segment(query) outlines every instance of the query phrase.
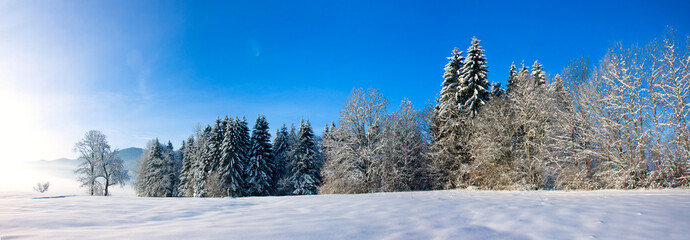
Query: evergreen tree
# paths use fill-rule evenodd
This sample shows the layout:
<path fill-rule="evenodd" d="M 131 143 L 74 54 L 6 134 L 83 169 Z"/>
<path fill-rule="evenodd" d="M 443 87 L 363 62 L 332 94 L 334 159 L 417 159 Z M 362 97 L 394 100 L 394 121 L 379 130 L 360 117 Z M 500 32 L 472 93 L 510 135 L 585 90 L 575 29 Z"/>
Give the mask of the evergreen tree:
<path fill-rule="evenodd" d="M 529 68 L 525 65 L 524 60 L 521 63 L 521 68 L 518 74 L 519 75 L 525 75 L 529 74 Z"/>
<path fill-rule="evenodd" d="M 456 48 L 453 49 L 451 57 L 447 57 L 448 62 L 444 68 L 445 72 L 443 76 L 444 80 L 442 83 L 442 89 L 440 93 L 440 100 L 437 106 L 437 111 L 441 119 L 453 118 L 459 107 L 458 98 L 459 75 L 459 71 L 463 66 L 463 62 L 465 58 L 460 55 L 463 53 Z"/>
<path fill-rule="evenodd" d="M 298 137 L 298 143 L 296 147 L 295 156 L 296 163 L 293 168 L 294 172 L 292 172 L 291 181 L 294 185 L 293 195 L 299 195 L 316 194 L 320 183 L 318 175 L 318 171 L 314 164 L 318 157 L 318 149 L 315 143 L 315 137 L 311 128 L 309 121 L 301 121 Z"/>
<path fill-rule="evenodd" d="M 154 197 L 171 197 L 173 193 L 172 189 L 173 185 L 173 163 L 166 155 L 164 147 L 159 143 L 158 139 L 154 139 L 149 145 L 141 160 L 136 185 L 136 191 L 139 196 Z"/>
<path fill-rule="evenodd" d="M 237 131 L 238 123 L 233 121 L 229 121 L 225 124 L 226 128 L 221 148 L 221 169 L 222 177 L 221 182 L 227 191 L 227 196 L 237 197 L 242 196 L 243 192 L 244 182 L 243 172 L 244 168 L 240 155 L 240 151 L 238 147 L 239 136 Z"/>
<path fill-rule="evenodd" d="M 458 96 L 459 102 L 462 106 L 463 111 L 468 112 L 470 117 L 474 117 L 482 106 L 488 101 L 490 95 L 489 90 L 489 82 L 487 78 L 488 69 L 482 47 L 479 45 L 480 41 L 475 36 L 472 41 L 472 45 L 468 49 L 467 56 L 461 69 L 461 76 L 462 81 L 459 87 Z"/>
<path fill-rule="evenodd" d="M 499 98 L 503 96 L 505 92 L 501 87 L 501 83 L 500 82 L 496 82 L 491 85 L 491 94 L 494 98 L 495 97 Z"/>
<path fill-rule="evenodd" d="M 243 189 L 245 191 L 250 187 L 247 180 L 248 176 L 246 175 L 249 164 L 250 150 L 251 146 L 250 137 L 250 131 L 245 117 L 243 117 L 241 121 L 237 116 L 235 119 L 236 125 L 235 129 L 237 132 L 238 140 L 236 144 L 236 147 L 240 161 L 244 167 L 243 174 L 243 179 L 245 179 Z M 247 196 L 246 192 L 242 194 Z"/>
<path fill-rule="evenodd" d="M 298 139 L 297 135 L 297 131 L 294 125 L 295 124 L 291 124 L 290 131 L 288 135 L 288 150 L 286 155 L 287 155 L 288 170 L 291 171 L 292 166 L 294 166 L 295 162 L 294 154 L 295 150 L 295 148 L 297 145 Z"/>
<path fill-rule="evenodd" d="M 249 185 L 248 194 L 254 196 L 262 196 L 269 195 L 273 189 L 272 182 L 275 167 L 272 161 L 272 147 L 270 141 L 270 134 L 268 131 L 268 124 L 263 115 L 258 115 L 251 138 L 251 147 L 249 163 L 247 170 L 247 180 Z"/>
<path fill-rule="evenodd" d="M 212 144 L 209 143 L 210 139 L 213 138 L 213 132 L 211 127 L 207 125 L 204 129 L 197 143 L 197 147 L 194 176 L 194 197 L 207 197 L 206 184 L 208 179 L 208 175 L 210 171 L 213 158 Z"/>
<path fill-rule="evenodd" d="M 209 172 L 216 172 L 220 169 L 221 150 L 221 146 L 223 139 L 225 130 L 222 125 L 222 121 L 218 117 L 215 124 L 212 128 L 212 133 L 209 137 L 209 141 L 207 142 L 209 150 L 208 154 L 210 159 L 210 167 Z"/>
<path fill-rule="evenodd" d="M 275 166 L 276 171 L 274 181 L 274 185 L 279 189 L 276 189 L 279 194 L 283 194 L 286 186 L 284 186 L 285 181 L 287 177 L 288 168 L 288 164 L 287 164 L 289 148 L 288 141 L 288 131 L 284 123 L 281 128 L 276 132 L 276 136 L 273 143 L 273 154 Z"/>
<path fill-rule="evenodd" d="M 191 135 L 187 140 L 186 145 L 183 141 L 183 146 L 180 150 L 182 157 L 182 167 L 180 171 L 179 177 L 178 192 L 178 196 L 182 196 L 189 197 L 193 195 L 191 186 L 193 186 L 193 164 L 194 160 L 193 158 L 195 154 L 194 151 L 194 139 Z"/>
<path fill-rule="evenodd" d="M 509 74 L 509 75 L 506 88 L 506 93 L 510 93 L 511 91 L 515 86 L 516 82 L 516 78 L 518 74 L 516 67 L 514 62 L 513 61 L 510 67 Z"/>
<path fill-rule="evenodd" d="M 535 61 L 533 65 L 531 74 L 533 79 L 537 84 L 539 86 L 543 85 L 547 83 L 545 74 L 543 71 L 543 66 L 536 61 Z"/>

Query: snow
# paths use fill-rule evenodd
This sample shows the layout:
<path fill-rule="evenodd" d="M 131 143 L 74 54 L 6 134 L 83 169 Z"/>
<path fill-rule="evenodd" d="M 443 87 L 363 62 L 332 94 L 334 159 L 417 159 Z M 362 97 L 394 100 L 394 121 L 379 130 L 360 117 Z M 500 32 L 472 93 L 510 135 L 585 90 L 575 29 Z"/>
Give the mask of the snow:
<path fill-rule="evenodd" d="M 540 191 L 506 192 L 460 190 L 449 191 L 386 193 L 351 195 L 328 195 L 273 197 L 223 198 L 139 198 L 131 196 L 98 197 L 79 195 L 61 195 L 17 193 L 0 193 L 0 236 L 1 240 L 14 239 L 295 239 L 687 239 L 687 231 L 690 227 L 690 190 L 560 192 Z"/>

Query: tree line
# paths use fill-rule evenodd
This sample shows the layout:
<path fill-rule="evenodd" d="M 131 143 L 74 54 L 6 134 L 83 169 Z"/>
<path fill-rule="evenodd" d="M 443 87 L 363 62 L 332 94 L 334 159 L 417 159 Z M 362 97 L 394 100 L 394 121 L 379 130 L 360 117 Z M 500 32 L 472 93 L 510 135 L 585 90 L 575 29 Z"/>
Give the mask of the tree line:
<path fill-rule="evenodd" d="M 663 37 L 643 47 L 636 45 L 625 47 L 621 44 L 615 45 L 596 66 L 586 58 L 576 58 L 561 73 L 551 77 L 544 72 L 542 64 L 537 61 L 530 68 L 523 63 L 519 70 L 514 63 L 510 66 L 506 89 L 498 83 L 491 84 L 488 79 L 488 66 L 479 40 L 474 38 L 465 55 L 456 48 L 448 59 L 436 104 L 421 111 L 414 111 L 409 101 L 404 101 L 397 112 L 386 114 L 386 100 L 375 90 L 355 90 L 342 111 L 338 127 L 333 126 L 324 133 L 324 159 L 322 193 L 349 193 L 466 188 L 522 190 L 539 189 L 617 189 L 690 187 L 690 132 L 688 128 L 690 116 L 690 36 L 686 37 L 684 45 L 676 41 L 673 30 L 669 28 Z"/>
<path fill-rule="evenodd" d="M 291 125 L 290 131 L 284 124 L 276 133 L 272 143 L 268 123 L 263 115 L 259 115 L 251 132 L 245 118 L 217 118 L 214 125 L 199 129 L 185 141 L 177 151 L 173 150 L 172 144 L 162 145 L 156 138 L 147 145 L 141 158 L 134 189 L 139 196 L 156 197 L 226 197 L 316 194 L 321 181 L 319 168 L 322 160 L 318 137 L 314 135 L 309 121 L 302 121 L 298 129 Z"/>
<path fill-rule="evenodd" d="M 690 187 L 690 36 L 685 36 L 685 43 L 677 41 L 673 29 L 668 28 L 664 36 L 644 46 L 617 44 L 608 50 L 604 58 L 594 65 L 588 58 L 576 58 L 559 74 L 549 76 L 537 60 L 530 66 L 511 64 L 506 87 L 489 81 L 486 57 L 478 39 L 473 38 L 465 54 L 456 47 L 447 59 L 440 91 L 435 103 L 416 111 L 410 100 L 403 100 L 396 111 L 388 112 L 388 100 L 375 89 L 354 89 L 343 107 L 338 122 L 326 126 L 321 137 L 315 136 L 308 121 L 302 121 L 298 130 L 281 126 L 272 142 L 265 116 L 258 116 L 251 135 L 245 118 L 217 118 L 214 124 L 198 130 L 175 152 L 169 142 L 165 147 L 156 139 L 149 143 L 141 160 L 135 185 L 139 196 L 180 196 L 191 197 L 254 196 L 329 193 L 357 193 L 467 188 L 519 190 L 548 189 L 620 189 Z M 93 182 L 90 176 L 85 182 Z"/>

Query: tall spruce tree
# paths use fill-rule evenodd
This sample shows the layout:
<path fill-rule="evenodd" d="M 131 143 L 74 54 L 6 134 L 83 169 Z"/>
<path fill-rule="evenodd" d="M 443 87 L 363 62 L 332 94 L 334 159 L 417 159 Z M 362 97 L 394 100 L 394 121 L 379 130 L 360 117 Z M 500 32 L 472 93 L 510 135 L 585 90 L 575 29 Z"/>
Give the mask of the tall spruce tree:
<path fill-rule="evenodd" d="M 241 151 L 238 147 L 239 138 L 240 138 L 238 130 L 238 122 L 232 121 L 228 121 L 225 125 L 224 138 L 221 147 L 221 170 L 222 176 L 221 183 L 227 190 L 227 196 L 236 197 L 242 196 L 244 190 L 243 188 L 245 184 L 243 175 L 244 167 L 242 160 L 240 156 Z"/>
<path fill-rule="evenodd" d="M 489 100 L 489 82 L 487 78 L 488 69 L 482 47 L 479 46 L 480 40 L 473 36 L 472 44 L 467 51 L 467 56 L 461 69 L 461 73 L 460 77 L 462 81 L 459 87 L 458 96 L 459 102 L 462 106 L 463 111 L 467 112 L 470 117 L 474 117 L 482 106 Z"/>
<path fill-rule="evenodd" d="M 247 169 L 246 169 L 249 165 L 250 150 L 251 146 L 250 135 L 250 131 L 245 116 L 241 120 L 236 117 L 235 119 L 236 125 L 235 129 L 237 133 L 238 139 L 236 148 L 241 162 L 245 169 L 243 171 L 243 177 L 245 180 L 245 185 L 243 188 L 245 191 L 244 195 L 247 195 L 247 191 L 250 186 L 249 185 L 247 180 L 248 178 L 247 173 Z"/>
<path fill-rule="evenodd" d="M 158 139 L 154 139 L 150 143 L 144 154 L 142 157 L 136 182 L 136 191 L 138 196 L 153 197 L 171 197 L 173 193 L 172 189 L 173 185 L 173 163 L 166 155 L 164 147 L 159 143 Z"/>
<path fill-rule="evenodd" d="M 286 186 L 284 186 L 286 181 L 288 170 L 288 155 L 289 151 L 288 138 L 288 132 L 287 128 L 284 123 L 281 128 L 277 130 L 275 138 L 273 144 L 273 157 L 275 165 L 274 186 L 276 186 L 276 192 L 279 194 L 284 194 Z"/>
<path fill-rule="evenodd" d="M 501 96 L 502 98 L 505 93 L 505 91 L 503 88 L 502 90 L 501 83 L 499 82 L 494 82 L 491 86 L 491 96 L 500 98 Z"/>
<path fill-rule="evenodd" d="M 213 137 L 213 132 L 211 127 L 207 125 L 204 129 L 199 138 L 197 142 L 197 147 L 194 176 L 194 197 L 207 197 L 206 184 L 208 179 L 208 175 L 210 171 L 213 158 L 213 151 L 212 144 L 208 142 L 210 142 Z"/>
<path fill-rule="evenodd" d="M 293 195 L 299 195 L 316 194 L 318 191 L 318 187 L 320 183 L 318 175 L 318 170 L 315 165 L 315 163 L 318 159 L 318 148 L 315 142 L 315 138 L 309 120 L 301 122 L 298 137 L 298 142 L 295 151 L 295 165 L 293 168 L 294 172 L 292 172 L 291 181 L 294 185 Z"/>
<path fill-rule="evenodd" d="M 437 106 L 437 114 L 442 121 L 448 121 L 449 118 L 454 118 L 460 106 L 457 99 L 458 93 L 458 87 L 460 83 L 459 78 L 459 71 L 463 66 L 463 62 L 465 58 L 461 55 L 463 51 L 458 51 L 458 48 L 454 48 L 450 57 L 447 57 L 448 61 L 444 69 L 445 71 L 443 76 L 444 80 L 442 83 L 442 88 L 440 95 L 439 103 Z"/>
<path fill-rule="evenodd" d="M 506 93 L 510 93 L 511 91 L 515 86 L 518 73 L 514 62 L 513 61 L 510 67 L 508 81 L 507 79 Z"/>
<path fill-rule="evenodd" d="M 268 124 L 263 115 L 259 115 L 256 121 L 251 138 L 251 147 L 249 163 L 247 167 L 247 180 L 249 185 L 248 194 L 254 196 L 262 196 L 269 195 L 272 191 L 272 182 L 274 171 L 274 165 L 272 161 L 272 147 L 270 141 L 270 134 L 268 130 Z"/>
<path fill-rule="evenodd" d="M 547 83 L 546 77 L 544 72 L 543 71 L 543 66 L 537 61 L 535 61 L 532 67 L 532 71 L 531 74 L 533 79 L 538 86 L 541 86 Z"/>
<path fill-rule="evenodd" d="M 191 135 L 187 140 L 186 144 L 184 144 L 184 148 L 181 148 L 180 151 L 182 154 L 182 167 L 179 175 L 178 196 L 190 197 L 194 194 L 191 192 L 193 184 L 193 177 L 194 149 L 194 139 Z"/>
<path fill-rule="evenodd" d="M 519 75 L 525 75 L 529 74 L 529 69 L 525 64 L 524 60 L 522 60 L 521 64 L 521 68 L 518 74 Z"/>

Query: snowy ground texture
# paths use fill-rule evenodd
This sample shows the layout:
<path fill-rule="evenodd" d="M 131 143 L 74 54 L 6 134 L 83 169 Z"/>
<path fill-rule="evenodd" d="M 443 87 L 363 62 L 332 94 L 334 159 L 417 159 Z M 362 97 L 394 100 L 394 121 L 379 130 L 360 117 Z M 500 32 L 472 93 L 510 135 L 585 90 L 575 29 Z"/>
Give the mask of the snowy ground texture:
<path fill-rule="evenodd" d="M 387 193 L 352 195 L 334 195 L 206 199 L 182 198 L 140 198 L 129 196 L 95 197 L 79 195 L 22 194 L 0 193 L 0 240 L 17 239 L 616 239 L 690 239 L 690 190 L 555 192 L 544 191 L 502 192 L 462 190 L 453 191 Z"/>

